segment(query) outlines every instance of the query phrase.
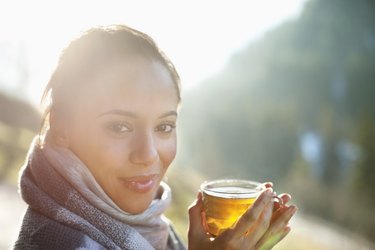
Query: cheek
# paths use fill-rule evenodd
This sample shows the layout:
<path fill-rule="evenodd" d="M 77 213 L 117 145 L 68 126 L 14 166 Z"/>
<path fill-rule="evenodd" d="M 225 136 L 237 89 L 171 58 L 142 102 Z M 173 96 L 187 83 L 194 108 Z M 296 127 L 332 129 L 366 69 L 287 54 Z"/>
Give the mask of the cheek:
<path fill-rule="evenodd" d="M 130 146 L 129 140 L 116 140 L 105 136 L 101 137 L 98 137 L 96 142 L 97 150 L 97 157 L 100 157 L 100 163 L 108 169 L 115 170 L 115 171 L 123 169 L 127 162 L 127 157 Z"/>
<path fill-rule="evenodd" d="M 114 140 L 110 139 L 100 128 L 94 127 L 89 127 L 79 130 L 78 129 L 73 133 L 74 139 L 72 139 L 71 149 L 87 166 L 95 175 L 102 174 L 105 172 L 109 173 L 117 170 L 121 168 L 124 163 L 126 159 L 126 153 L 125 151 L 128 147 L 128 145 L 124 145 L 124 141 Z"/>
<path fill-rule="evenodd" d="M 160 157 L 164 168 L 167 169 L 174 159 L 176 155 L 177 147 L 177 145 L 176 138 L 174 138 L 170 141 L 166 142 L 163 146 L 162 153 L 161 151 Z"/>

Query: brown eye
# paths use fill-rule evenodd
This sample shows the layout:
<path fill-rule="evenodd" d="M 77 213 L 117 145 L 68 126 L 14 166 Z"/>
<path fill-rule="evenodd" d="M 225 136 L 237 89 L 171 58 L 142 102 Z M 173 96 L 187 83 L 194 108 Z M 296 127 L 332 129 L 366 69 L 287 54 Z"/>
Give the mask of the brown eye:
<path fill-rule="evenodd" d="M 115 123 L 113 124 L 108 125 L 108 129 L 112 132 L 120 134 L 119 133 L 131 132 L 132 131 L 130 127 L 123 123 Z"/>
<path fill-rule="evenodd" d="M 165 124 L 160 124 L 160 125 L 156 127 L 155 131 L 165 133 L 171 133 L 175 128 L 176 127 L 175 124 L 171 124 L 167 123 Z"/>

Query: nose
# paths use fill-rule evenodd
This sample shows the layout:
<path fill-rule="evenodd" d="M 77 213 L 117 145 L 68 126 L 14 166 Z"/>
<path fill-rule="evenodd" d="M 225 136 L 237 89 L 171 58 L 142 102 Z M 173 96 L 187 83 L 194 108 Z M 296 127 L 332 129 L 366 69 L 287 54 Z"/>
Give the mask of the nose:
<path fill-rule="evenodd" d="M 156 162 L 159 158 L 158 152 L 155 143 L 153 136 L 149 133 L 144 133 L 144 134 L 136 136 L 135 140 L 134 141 L 134 147 L 130 154 L 130 162 L 137 165 L 150 166 Z"/>

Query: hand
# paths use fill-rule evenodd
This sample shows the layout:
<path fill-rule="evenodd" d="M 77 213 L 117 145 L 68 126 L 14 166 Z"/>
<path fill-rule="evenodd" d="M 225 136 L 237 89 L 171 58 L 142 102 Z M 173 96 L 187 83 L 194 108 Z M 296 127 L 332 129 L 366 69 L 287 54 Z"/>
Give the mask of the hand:
<path fill-rule="evenodd" d="M 196 201 L 189 207 L 189 221 L 190 221 L 188 233 L 188 248 L 191 250 L 229 249 L 257 249 L 264 246 L 268 247 L 270 244 L 270 239 L 277 233 L 279 233 L 280 221 L 285 213 L 281 212 L 277 217 L 273 223 L 274 225 L 270 228 L 273 216 L 273 192 L 271 188 L 266 188 L 259 196 L 253 205 L 242 215 L 234 226 L 226 230 L 214 239 L 205 231 L 205 215 L 203 208 L 202 195 L 199 193 Z"/>
<path fill-rule="evenodd" d="M 257 244 L 257 249 L 266 250 L 270 249 L 283 239 L 290 231 L 291 229 L 288 223 L 297 210 L 297 207 L 293 205 L 290 206 L 286 204 L 291 200 L 291 196 L 288 194 L 282 194 L 278 196 L 282 200 L 282 204 L 276 201 L 274 203 L 273 215 L 271 221 L 269 228 Z M 267 188 L 272 188 L 273 184 L 268 182 L 264 184 Z"/>

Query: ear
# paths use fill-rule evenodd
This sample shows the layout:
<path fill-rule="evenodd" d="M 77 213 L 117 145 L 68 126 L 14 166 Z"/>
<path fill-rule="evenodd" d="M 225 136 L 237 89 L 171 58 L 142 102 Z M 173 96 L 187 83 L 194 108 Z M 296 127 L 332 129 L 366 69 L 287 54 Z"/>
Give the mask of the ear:
<path fill-rule="evenodd" d="M 57 114 L 58 113 L 51 109 L 49 119 L 50 128 L 50 132 L 52 136 L 53 143 L 57 145 L 58 146 L 68 148 L 69 146 L 69 140 L 68 129 L 65 120 L 62 116 Z"/>

